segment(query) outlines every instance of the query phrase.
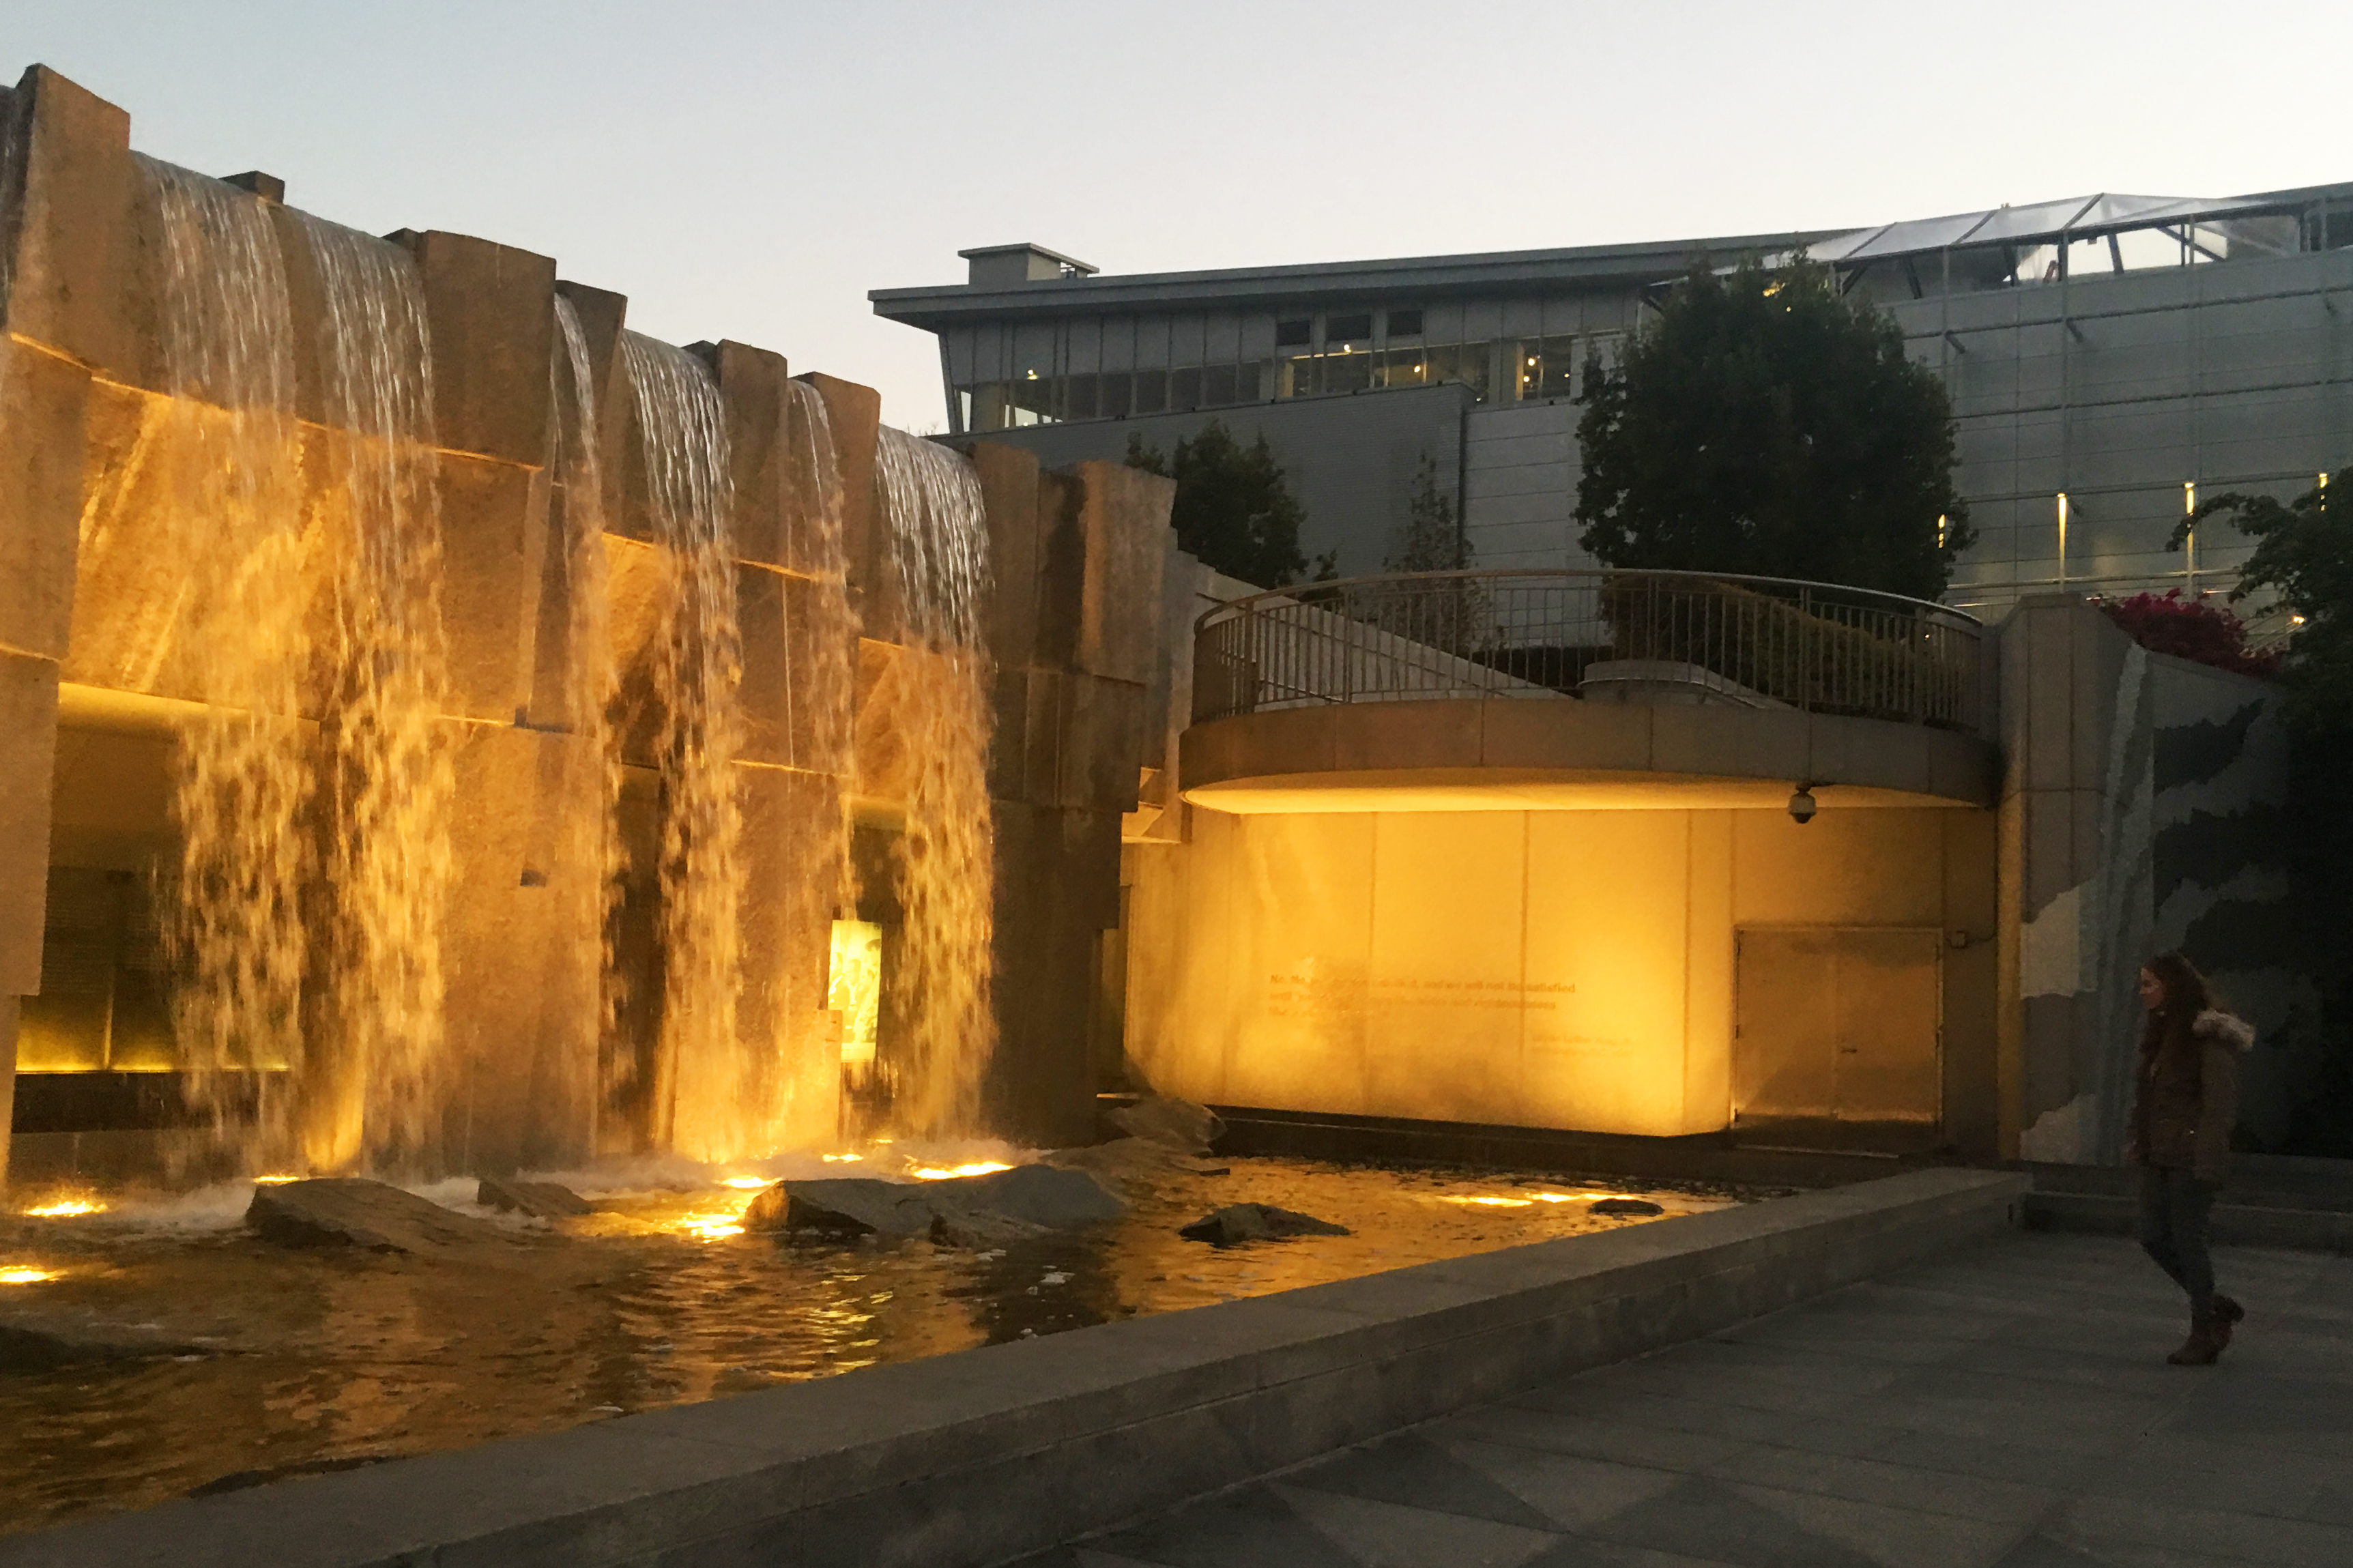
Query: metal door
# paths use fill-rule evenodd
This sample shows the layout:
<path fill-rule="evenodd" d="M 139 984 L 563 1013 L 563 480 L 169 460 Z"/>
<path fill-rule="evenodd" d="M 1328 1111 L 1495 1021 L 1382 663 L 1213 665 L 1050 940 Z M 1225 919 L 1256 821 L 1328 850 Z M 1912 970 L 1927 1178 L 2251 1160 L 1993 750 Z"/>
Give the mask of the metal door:
<path fill-rule="evenodd" d="M 1745 929 L 1736 933 L 1736 1026 L 1733 1058 L 1733 1110 L 1736 1122 L 1788 1120 L 1937 1123 L 1940 1114 L 1940 931 L 1926 929 L 1785 927 Z"/>

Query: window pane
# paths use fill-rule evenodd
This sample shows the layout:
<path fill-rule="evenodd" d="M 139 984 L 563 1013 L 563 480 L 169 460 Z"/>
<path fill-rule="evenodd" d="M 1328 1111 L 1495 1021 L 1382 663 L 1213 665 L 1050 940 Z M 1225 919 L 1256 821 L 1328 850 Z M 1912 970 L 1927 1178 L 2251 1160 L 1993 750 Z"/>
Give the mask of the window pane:
<path fill-rule="evenodd" d="M 1276 328 L 1276 343 L 1278 347 L 1304 346 L 1312 342 L 1312 321 L 1307 319 L 1278 321 Z"/>
<path fill-rule="evenodd" d="M 1369 313 L 1328 317 L 1325 336 L 1327 349 L 1334 344 L 1358 342 L 1368 342 L 1372 334 L 1372 319 Z"/>
<path fill-rule="evenodd" d="M 1229 364 L 1209 366 L 1204 374 L 1202 402 L 1208 405 L 1230 405 L 1236 401 L 1237 367 Z"/>
<path fill-rule="evenodd" d="M 1543 373 L 1542 339 L 1527 339 L 1515 342 L 1513 379 L 1514 397 L 1522 399 L 1532 399 L 1539 396 Z"/>
<path fill-rule="evenodd" d="M 1390 387 L 1424 384 L 1429 379 L 1429 365 L 1425 351 L 1414 348 L 1392 348 L 1384 353 L 1380 384 Z"/>
<path fill-rule="evenodd" d="M 1301 355 L 1279 361 L 1279 379 L 1275 395 L 1281 399 L 1309 395 L 1314 389 L 1314 361 L 1312 356 Z"/>
<path fill-rule="evenodd" d="M 1373 357 L 1369 352 L 1359 351 L 1335 353 L 1328 353 L 1323 358 L 1322 389 L 1328 393 L 1345 393 L 1367 389 L 1371 384 L 1371 364 Z"/>
<path fill-rule="evenodd" d="M 1198 369 L 1186 368 L 1174 371 L 1169 375 L 1169 400 L 1171 408 L 1181 410 L 1199 407 L 1203 401 L 1201 394 L 1202 375 Z"/>
<path fill-rule="evenodd" d="M 1067 417 L 1074 420 L 1096 417 L 1098 376 L 1092 374 L 1075 374 L 1068 378 L 1066 399 Z"/>
<path fill-rule="evenodd" d="M 1167 379 L 1165 371 L 1139 371 L 1134 376 L 1134 412 L 1139 415 L 1163 412 L 1166 408 Z"/>
<path fill-rule="evenodd" d="M 1105 374 L 1099 378 L 1099 417 L 1123 417 L 1130 413 L 1133 377 L 1127 373 Z"/>
<path fill-rule="evenodd" d="M 1543 375 L 1539 394 L 1546 398 L 1575 396 L 1575 337 L 1566 335 L 1554 335 L 1544 339 L 1543 360 Z"/>
<path fill-rule="evenodd" d="M 1237 367 L 1235 402 L 1240 403 L 1254 403 L 1265 399 L 1273 379 L 1271 365 L 1253 361 Z"/>
<path fill-rule="evenodd" d="M 1387 330 L 1390 339 L 1408 336 L 1419 336 L 1423 330 L 1423 313 L 1419 309 L 1410 310 L 1393 310 L 1388 312 Z"/>

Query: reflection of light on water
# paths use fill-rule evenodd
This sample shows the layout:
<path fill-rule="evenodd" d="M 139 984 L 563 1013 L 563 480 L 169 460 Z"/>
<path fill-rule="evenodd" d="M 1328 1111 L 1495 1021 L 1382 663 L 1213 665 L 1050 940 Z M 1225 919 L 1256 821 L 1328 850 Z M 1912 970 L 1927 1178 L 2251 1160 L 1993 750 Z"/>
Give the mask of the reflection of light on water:
<path fill-rule="evenodd" d="M 1443 1201 L 1463 1205 L 1496 1207 L 1517 1207 L 1533 1206 L 1534 1199 L 1489 1195 L 1463 1195 L 1443 1194 Z"/>
<path fill-rule="evenodd" d="M 909 1173 L 917 1179 L 936 1180 L 976 1176 L 1010 1169 L 1010 1165 L 1005 1163 L 983 1161 L 965 1163 L 951 1167 L 922 1166 L 913 1167 Z"/>
<path fill-rule="evenodd" d="M 58 1278 L 57 1271 L 28 1266 L 10 1266 L 0 1268 L 0 1285 L 24 1285 L 48 1281 Z"/>
<path fill-rule="evenodd" d="M 56 1202 L 28 1208 L 23 1211 L 29 1217 L 60 1217 L 104 1212 L 106 1205 L 97 1201 L 87 1199 L 75 1199 Z"/>
<path fill-rule="evenodd" d="M 731 1188 L 741 1189 L 757 1189 L 772 1184 L 768 1178 L 754 1175 L 726 1177 L 722 1184 Z"/>
<path fill-rule="evenodd" d="M 677 1228 L 681 1234 L 701 1240 L 714 1240 L 744 1234 L 744 1228 L 740 1215 L 722 1212 L 704 1212 L 687 1215 L 678 1224 Z"/>
<path fill-rule="evenodd" d="M 256 1185 L 285 1184 L 301 1180 L 300 1176 L 292 1174 L 265 1174 L 253 1178 Z"/>
<path fill-rule="evenodd" d="M 844 1152 L 842 1153 L 827 1153 L 820 1156 L 825 1163 L 856 1163 L 860 1161 L 862 1156 L 855 1152 Z"/>
<path fill-rule="evenodd" d="M 1593 1192 L 1564 1193 L 1542 1191 L 1530 1194 L 1533 1199 L 1547 1203 L 1563 1203 L 1608 1199 L 1627 1195 L 1618 1192 Z"/>

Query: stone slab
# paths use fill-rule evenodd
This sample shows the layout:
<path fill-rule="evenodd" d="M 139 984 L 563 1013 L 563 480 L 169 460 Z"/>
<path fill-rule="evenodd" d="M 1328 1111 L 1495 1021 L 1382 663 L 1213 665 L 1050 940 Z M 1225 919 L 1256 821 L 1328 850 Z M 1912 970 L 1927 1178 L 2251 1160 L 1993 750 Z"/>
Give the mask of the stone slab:
<path fill-rule="evenodd" d="M 553 306 L 556 266 L 551 258 L 470 236 L 428 230 L 414 242 L 430 329 L 434 412 L 438 443 L 444 449 L 536 467 L 546 461 L 551 387 L 548 368 L 556 340 Z"/>
<path fill-rule="evenodd" d="M 2353 1255 L 2353 1212 L 2218 1202 L 2211 1212 L 2211 1238 L 2215 1245 L 2245 1246 Z M 2097 1235 L 2129 1236 L 2135 1233 L 2137 1205 L 2131 1197 L 2097 1194 L 2036 1191 L 2026 1201 L 2023 1218 L 2030 1228 Z"/>
<path fill-rule="evenodd" d="M 435 1456 L 174 1503 L 0 1542 L 0 1566 L 217 1568 L 265 1560 L 284 1568 L 348 1568 L 412 1563 L 594 1565 L 769 1563 L 981 1568 L 1542 1382 L 1704 1334 L 2005 1230 L 2028 1182 L 2019 1175 L 1938 1170 L 1601 1235 L 1574 1237 L 1160 1317 L 1120 1322 Z"/>
<path fill-rule="evenodd" d="M 90 377 L 82 367 L 0 334 L 0 427 L 8 433 L 0 449 L 0 648 L 59 659 L 69 648 L 74 605 L 79 534 L 83 507 Z"/>
<path fill-rule="evenodd" d="M 40 982 L 52 811 L 52 780 L 57 750 L 58 668 L 51 660 L 0 650 L 0 775 L 10 782 L 0 793 L 0 995 L 18 996 L 38 993 Z"/>

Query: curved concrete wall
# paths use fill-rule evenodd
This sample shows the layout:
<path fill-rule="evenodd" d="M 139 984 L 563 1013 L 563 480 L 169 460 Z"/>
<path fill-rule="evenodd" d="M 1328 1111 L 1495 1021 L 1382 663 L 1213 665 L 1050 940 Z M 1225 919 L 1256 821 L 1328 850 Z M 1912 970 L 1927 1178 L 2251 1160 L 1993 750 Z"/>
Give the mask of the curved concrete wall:
<path fill-rule="evenodd" d="M 1916 725 L 1799 711 L 1689 703 L 1618 703 L 1534 697 L 1375 702 L 1262 712 L 1197 724 L 1184 734 L 1180 782 L 1188 801 L 1226 812 L 1523 809 L 1650 806 L 1682 808 L 1780 807 L 1798 781 L 1812 782 L 1824 806 L 1992 806 L 2000 797 L 2000 758 L 1995 746 L 1973 735 Z"/>

